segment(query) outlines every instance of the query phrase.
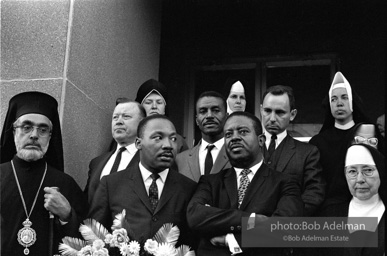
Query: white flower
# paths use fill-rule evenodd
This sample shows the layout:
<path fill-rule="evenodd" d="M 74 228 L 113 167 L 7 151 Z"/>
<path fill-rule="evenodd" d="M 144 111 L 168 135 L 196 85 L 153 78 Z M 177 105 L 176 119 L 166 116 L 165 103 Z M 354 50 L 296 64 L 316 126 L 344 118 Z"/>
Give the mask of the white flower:
<path fill-rule="evenodd" d="M 156 256 L 177 256 L 177 252 L 174 246 L 168 243 L 160 243 L 157 251 L 155 255 Z"/>
<path fill-rule="evenodd" d="M 131 241 L 129 244 L 129 252 L 134 255 L 139 255 L 140 249 L 140 244 L 136 241 Z"/>
<path fill-rule="evenodd" d="M 128 238 L 126 229 L 122 228 L 121 229 L 115 230 L 113 232 L 113 240 L 114 245 L 113 246 L 119 247 L 121 244 L 129 242 L 129 238 Z"/>
<path fill-rule="evenodd" d="M 90 245 L 86 245 L 88 246 L 83 247 L 78 253 L 77 255 L 82 256 L 91 256 L 93 255 L 93 251 L 91 246 Z"/>
<path fill-rule="evenodd" d="M 109 244 L 112 248 L 114 245 L 114 238 L 112 234 L 107 234 L 105 237 L 104 243 L 105 242 L 107 244 Z"/>
<path fill-rule="evenodd" d="M 105 244 L 101 239 L 98 239 L 94 241 L 92 246 L 94 250 L 98 251 L 99 250 L 103 248 L 104 248 Z"/>
<path fill-rule="evenodd" d="M 154 255 L 157 251 L 158 247 L 158 245 L 157 241 L 150 239 L 149 239 L 145 242 L 144 247 L 144 249 L 148 252 Z"/>
<path fill-rule="evenodd" d="M 129 247 L 130 246 L 126 243 L 122 243 L 124 244 L 121 244 L 120 248 L 120 252 L 122 256 L 130 256 Z"/>
<path fill-rule="evenodd" d="M 105 248 L 101 248 L 101 249 L 94 251 L 93 256 L 109 256 L 109 253 L 107 249 Z"/>

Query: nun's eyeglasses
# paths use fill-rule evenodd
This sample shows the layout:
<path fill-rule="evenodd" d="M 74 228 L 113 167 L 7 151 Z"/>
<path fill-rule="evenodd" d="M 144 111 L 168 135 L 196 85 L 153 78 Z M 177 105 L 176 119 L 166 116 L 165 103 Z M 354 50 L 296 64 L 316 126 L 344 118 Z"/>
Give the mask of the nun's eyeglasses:
<path fill-rule="evenodd" d="M 376 169 L 368 167 L 365 168 L 360 170 L 363 176 L 365 177 L 369 177 L 373 176 L 374 173 Z M 345 172 L 347 177 L 353 179 L 357 177 L 359 173 L 359 170 L 352 168 L 351 169 L 347 169 Z"/>
<path fill-rule="evenodd" d="M 378 139 L 373 137 L 371 138 L 365 138 L 361 136 L 355 136 L 354 139 L 356 144 L 368 144 L 372 146 L 377 146 L 378 144 Z"/>
<path fill-rule="evenodd" d="M 47 137 L 50 135 L 51 131 L 51 129 L 47 126 L 37 126 L 26 124 L 25 124 L 18 126 L 14 126 L 14 129 L 18 128 L 22 129 L 21 130 L 24 134 L 28 134 L 32 132 L 34 129 L 35 127 L 37 130 L 37 132 L 40 137 Z"/>

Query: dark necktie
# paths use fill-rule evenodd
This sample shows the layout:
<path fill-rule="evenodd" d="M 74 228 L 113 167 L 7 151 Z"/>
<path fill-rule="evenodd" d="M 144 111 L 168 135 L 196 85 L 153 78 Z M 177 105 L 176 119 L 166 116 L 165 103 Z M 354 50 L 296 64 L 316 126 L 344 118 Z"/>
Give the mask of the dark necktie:
<path fill-rule="evenodd" d="M 152 182 L 149 188 L 149 197 L 152 209 L 153 213 L 154 212 L 157 206 L 158 202 L 158 188 L 156 182 L 156 181 L 160 176 L 156 173 L 157 174 L 153 173 L 151 174 Z"/>
<path fill-rule="evenodd" d="M 275 150 L 276 141 L 277 137 L 274 133 L 271 137 L 271 141 L 268 149 L 268 158 L 270 158 L 271 157 Z"/>
<path fill-rule="evenodd" d="M 110 172 L 111 173 L 117 172 L 121 159 L 122 155 L 122 152 L 126 150 L 126 148 L 125 147 L 121 147 L 118 152 L 116 157 L 114 163 Z"/>
<path fill-rule="evenodd" d="M 241 205 L 247 189 L 250 183 L 250 179 L 249 181 L 248 174 L 252 171 L 248 169 L 243 169 L 240 175 L 240 184 L 238 190 L 238 208 Z"/>
<path fill-rule="evenodd" d="M 211 170 L 213 166 L 213 160 L 212 156 L 211 151 L 215 146 L 210 144 L 206 146 L 207 150 L 207 154 L 205 160 L 205 171 L 204 173 L 205 175 L 210 174 Z"/>

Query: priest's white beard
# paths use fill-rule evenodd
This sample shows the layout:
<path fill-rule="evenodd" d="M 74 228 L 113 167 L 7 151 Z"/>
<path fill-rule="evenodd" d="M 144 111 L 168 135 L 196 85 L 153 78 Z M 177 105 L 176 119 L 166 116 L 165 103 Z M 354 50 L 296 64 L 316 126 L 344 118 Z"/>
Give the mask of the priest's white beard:
<path fill-rule="evenodd" d="M 44 158 L 43 157 L 47 151 L 49 144 L 48 144 L 45 146 L 39 145 L 40 149 L 27 149 L 23 148 L 23 146 L 19 144 L 15 141 L 17 153 L 17 155 L 19 158 L 28 162 L 36 161 L 42 158 Z"/>

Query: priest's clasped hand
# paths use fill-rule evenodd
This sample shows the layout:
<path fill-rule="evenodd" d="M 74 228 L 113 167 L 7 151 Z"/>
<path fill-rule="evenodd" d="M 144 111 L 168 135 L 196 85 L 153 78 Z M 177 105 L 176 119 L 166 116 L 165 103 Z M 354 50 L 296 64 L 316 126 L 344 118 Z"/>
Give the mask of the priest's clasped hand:
<path fill-rule="evenodd" d="M 53 214 L 57 216 L 58 216 L 61 221 L 65 222 L 69 220 L 71 216 L 71 206 L 66 198 L 59 192 L 59 188 L 53 187 L 45 187 L 44 190 L 45 194 L 44 207 Z"/>

